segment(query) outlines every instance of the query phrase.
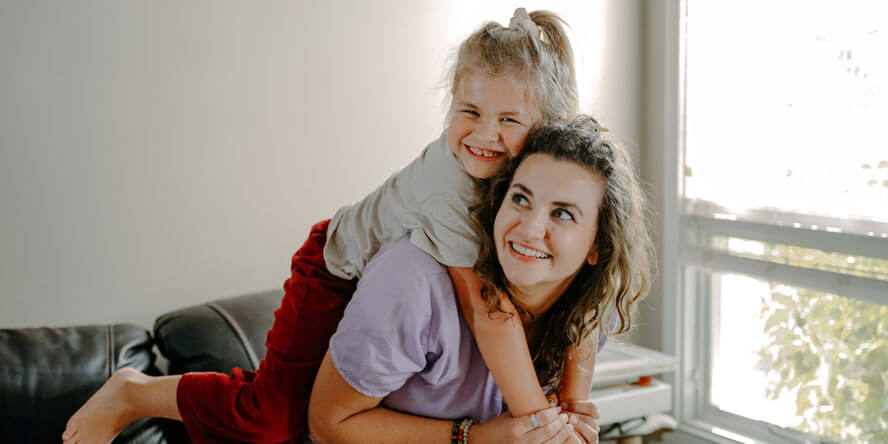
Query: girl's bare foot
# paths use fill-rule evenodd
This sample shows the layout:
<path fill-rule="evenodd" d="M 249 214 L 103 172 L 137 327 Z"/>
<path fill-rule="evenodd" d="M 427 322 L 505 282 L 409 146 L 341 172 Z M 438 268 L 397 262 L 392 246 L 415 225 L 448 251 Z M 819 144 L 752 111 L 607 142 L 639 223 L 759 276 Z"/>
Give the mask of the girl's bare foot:
<path fill-rule="evenodd" d="M 68 420 L 67 425 L 62 437 L 65 444 L 108 444 L 131 422 L 136 420 L 130 400 L 128 385 L 147 379 L 147 376 L 132 368 L 123 368 L 114 373 L 104 385 Z"/>

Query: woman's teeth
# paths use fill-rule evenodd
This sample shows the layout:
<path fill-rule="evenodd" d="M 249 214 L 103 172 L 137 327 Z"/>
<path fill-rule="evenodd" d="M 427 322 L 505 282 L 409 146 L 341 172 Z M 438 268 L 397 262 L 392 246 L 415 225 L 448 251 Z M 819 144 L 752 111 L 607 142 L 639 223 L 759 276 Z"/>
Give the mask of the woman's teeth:
<path fill-rule="evenodd" d="M 466 145 L 469 151 L 475 155 L 490 158 L 501 156 L 499 155 L 503 154 L 498 152 L 477 148 L 472 146 Z"/>
<path fill-rule="evenodd" d="M 522 246 L 513 242 L 510 243 L 510 244 L 514 250 L 520 254 L 527 256 L 536 258 L 543 259 L 550 257 L 548 254 L 531 249 Z"/>

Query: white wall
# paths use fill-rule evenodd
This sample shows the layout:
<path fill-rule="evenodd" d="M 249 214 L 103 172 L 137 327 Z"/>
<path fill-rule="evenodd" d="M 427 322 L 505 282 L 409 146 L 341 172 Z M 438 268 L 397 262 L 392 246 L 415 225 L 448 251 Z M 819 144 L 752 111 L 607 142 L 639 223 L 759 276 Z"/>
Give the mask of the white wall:
<path fill-rule="evenodd" d="M 107 1 L 67 2 L 0 0 L 0 327 L 51 326 L 129 321 L 147 327 L 164 311 L 208 300 L 281 286 L 288 273 L 289 256 L 301 245 L 312 223 L 331 216 L 338 207 L 365 194 L 410 160 L 443 129 L 442 78 L 449 51 L 485 19 L 507 22 L 515 6 L 550 9 L 562 14 L 574 28 L 574 42 L 580 58 L 582 104 L 622 137 L 636 141 L 640 138 L 641 5 L 639 1 L 525 2 L 434 1 L 328 2 Z"/>

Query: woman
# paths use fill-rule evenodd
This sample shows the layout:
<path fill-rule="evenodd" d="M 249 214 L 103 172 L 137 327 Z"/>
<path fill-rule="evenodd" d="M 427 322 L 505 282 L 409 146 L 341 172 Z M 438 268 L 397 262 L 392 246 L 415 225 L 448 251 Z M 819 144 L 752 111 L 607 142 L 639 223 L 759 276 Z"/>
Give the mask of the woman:
<path fill-rule="evenodd" d="M 498 290 L 509 295 L 523 323 L 541 384 L 553 388 L 570 375 L 562 375 L 565 359 L 579 359 L 591 370 L 598 344 L 593 339 L 602 319 L 619 319 L 616 334 L 629 330 L 631 308 L 648 290 L 651 268 L 651 243 L 644 225 L 644 202 L 627 153 L 600 138 L 599 127 L 592 117 L 580 116 L 571 121 L 551 124 L 531 133 L 521 154 L 492 182 L 489 199 L 476 212 L 488 238 L 476 269 L 485 281 L 485 298 L 493 315 L 502 316 L 494 296 Z M 555 407 L 517 419 L 502 411 L 502 398 L 484 364 L 458 307 L 447 269 L 404 239 L 378 254 L 369 263 L 326 354 L 313 389 L 309 409 L 309 430 L 319 442 L 555 442 L 597 442 L 597 413 L 590 402 L 560 406 L 573 414 L 569 417 Z M 574 346 L 573 356 L 564 356 L 568 345 Z"/>

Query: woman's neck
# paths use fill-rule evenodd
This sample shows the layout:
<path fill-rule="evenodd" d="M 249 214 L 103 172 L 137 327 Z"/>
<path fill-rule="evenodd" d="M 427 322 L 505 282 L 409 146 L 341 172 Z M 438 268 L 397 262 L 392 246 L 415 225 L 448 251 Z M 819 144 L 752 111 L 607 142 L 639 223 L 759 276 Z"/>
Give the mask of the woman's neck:
<path fill-rule="evenodd" d="M 529 319 L 538 319 L 545 314 L 548 309 L 564 294 L 573 279 L 567 279 L 557 285 L 544 287 L 538 286 L 531 288 L 523 288 L 515 286 L 511 286 L 509 290 L 515 302 L 523 309 L 533 315 L 530 317 L 521 318 L 525 325 Z"/>

